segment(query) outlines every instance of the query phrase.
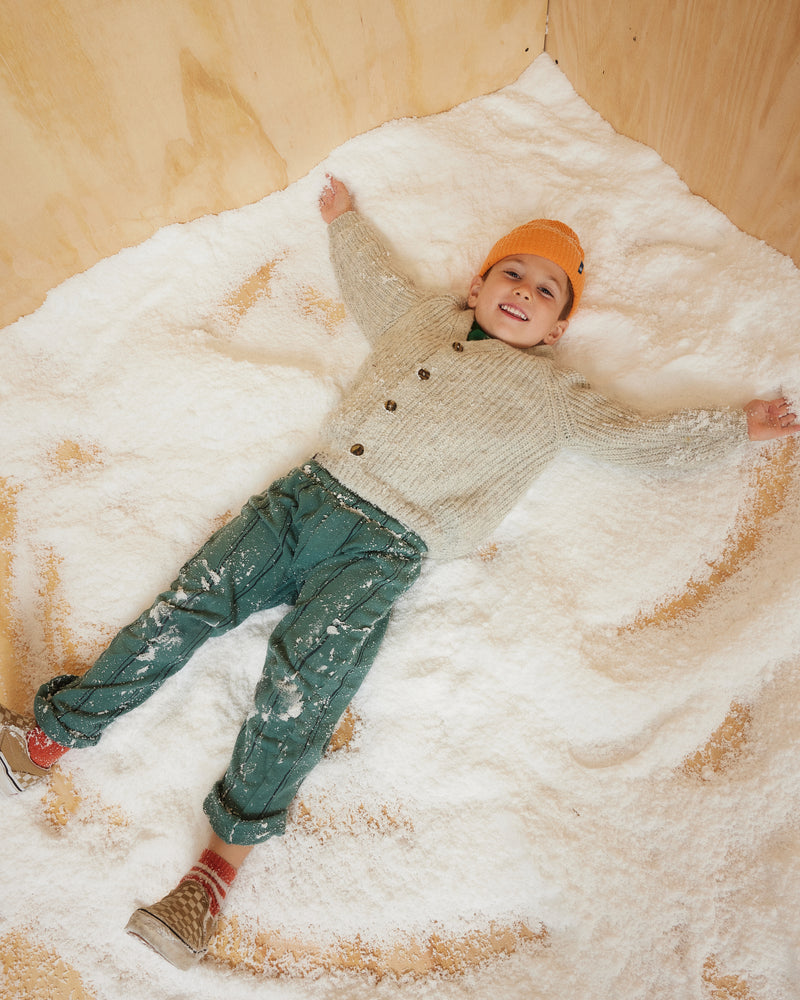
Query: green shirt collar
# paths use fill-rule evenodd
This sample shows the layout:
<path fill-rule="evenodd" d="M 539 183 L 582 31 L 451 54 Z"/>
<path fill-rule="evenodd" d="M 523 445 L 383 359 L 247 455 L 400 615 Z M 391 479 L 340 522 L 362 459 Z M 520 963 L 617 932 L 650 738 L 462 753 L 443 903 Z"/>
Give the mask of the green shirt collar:
<path fill-rule="evenodd" d="M 473 322 L 473 325 L 468 335 L 467 340 L 470 341 L 492 339 L 478 324 L 477 322 Z"/>
<path fill-rule="evenodd" d="M 552 347 L 544 344 L 539 344 L 529 348 L 521 349 L 524 353 L 554 361 L 554 352 Z M 467 337 L 467 341 L 476 341 L 481 340 L 494 339 L 488 334 L 474 321 L 472 327 Z"/>

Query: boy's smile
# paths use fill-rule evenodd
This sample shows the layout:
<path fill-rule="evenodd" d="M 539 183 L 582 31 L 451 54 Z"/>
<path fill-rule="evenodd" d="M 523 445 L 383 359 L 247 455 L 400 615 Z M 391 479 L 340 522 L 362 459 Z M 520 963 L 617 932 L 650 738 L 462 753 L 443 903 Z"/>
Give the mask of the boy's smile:
<path fill-rule="evenodd" d="M 475 276 L 471 283 L 467 303 L 475 312 L 475 320 L 483 330 L 492 337 L 517 348 L 528 348 L 542 343 L 552 345 L 561 337 L 568 325 L 568 320 L 559 318 L 568 300 L 568 277 L 560 266 L 545 258 L 528 254 L 517 254 L 498 261 L 484 276 Z"/>

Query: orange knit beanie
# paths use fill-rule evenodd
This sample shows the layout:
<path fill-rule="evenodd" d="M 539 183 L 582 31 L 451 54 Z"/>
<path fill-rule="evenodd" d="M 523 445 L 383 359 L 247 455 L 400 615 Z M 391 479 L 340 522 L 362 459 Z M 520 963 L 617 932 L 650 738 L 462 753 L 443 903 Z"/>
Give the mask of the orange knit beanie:
<path fill-rule="evenodd" d="M 573 301 L 570 314 L 577 308 L 584 286 L 584 254 L 577 235 L 570 227 L 556 220 L 539 219 L 528 222 L 516 228 L 499 240 L 492 248 L 478 273 L 484 275 L 499 260 L 517 254 L 531 254 L 545 258 L 559 265 L 570 279 L 573 292 Z"/>

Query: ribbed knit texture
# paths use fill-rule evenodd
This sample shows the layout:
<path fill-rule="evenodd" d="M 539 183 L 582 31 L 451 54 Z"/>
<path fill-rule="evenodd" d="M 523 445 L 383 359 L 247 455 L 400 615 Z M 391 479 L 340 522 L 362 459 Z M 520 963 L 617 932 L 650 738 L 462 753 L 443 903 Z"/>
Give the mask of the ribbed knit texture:
<path fill-rule="evenodd" d="M 316 458 L 341 482 L 421 535 L 433 557 L 448 558 L 471 552 L 507 515 L 531 482 L 563 448 L 571 448 L 608 461 L 647 470 L 709 462 L 747 439 L 746 419 L 742 410 L 700 409 L 647 418 L 594 392 L 580 373 L 556 367 L 550 347 L 516 349 L 496 340 L 467 341 L 474 314 L 453 296 L 423 294 L 395 268 L 371 227 L 355 212 L 345 213 L 329 226 L 331 254 L 344 302 L 373 347 L 346 396 L 327 422 L 323 448 Z"/>
<path fill-rule="evenodd" d="M 28 732 L 26 737 L 28 753 L 32 761 L 41 768 L 49 768 L 55 763 L 67 752 L 68 748 L 64 747 L 50 739 L 38 725 Z"/>
<path fill-rule="evenodd" d="M 237 874 L 237 869 L 213 851 L 205 849 L 198 861 L 182 879 L 181 883 L 188 881 L 195 881 L 205 890 L 209 898 L 211 916 L 218 916 L 227 894 L 228 889 L 232 886 Z"/>

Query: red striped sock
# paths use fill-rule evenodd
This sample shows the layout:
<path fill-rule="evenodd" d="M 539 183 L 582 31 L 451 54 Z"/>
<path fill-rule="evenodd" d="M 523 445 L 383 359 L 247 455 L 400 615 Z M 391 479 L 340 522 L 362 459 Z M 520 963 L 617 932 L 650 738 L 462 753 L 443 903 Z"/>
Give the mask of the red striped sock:
<path fill-rule="evenodd" d="M 205 849 L 198 861 L 180 881 L 193 880 L 199 883 L 207 892 L 210 902 L 210 910 L 213 917 L 218 915 L 227 894 L 237 875 L 237 869 L 213 851 Z"/>
<path fill-rule="evenodd" d="M 29 757 L 37 766 L 44 768 L 49 768 L 65 754 L 69 748 L 61 746 L 49 738 L 38 725 L 27 733 L 26 739 Z"/>

